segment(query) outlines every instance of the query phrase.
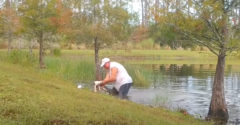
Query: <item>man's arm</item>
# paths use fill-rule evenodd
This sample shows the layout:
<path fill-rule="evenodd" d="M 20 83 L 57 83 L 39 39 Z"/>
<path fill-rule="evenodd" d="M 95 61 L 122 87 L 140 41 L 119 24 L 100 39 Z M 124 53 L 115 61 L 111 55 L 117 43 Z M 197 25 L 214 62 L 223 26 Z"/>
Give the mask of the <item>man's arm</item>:
<path fill-rule="evenodd" d="M 106 75 L 105 79 L 102 81 L 101 86 L 103 86 L 107 84 L 108 83 L 116 81 L 117 74 L 118 70 L 117 68 L 111 68 L 111 76 L 108 72 Z"/>

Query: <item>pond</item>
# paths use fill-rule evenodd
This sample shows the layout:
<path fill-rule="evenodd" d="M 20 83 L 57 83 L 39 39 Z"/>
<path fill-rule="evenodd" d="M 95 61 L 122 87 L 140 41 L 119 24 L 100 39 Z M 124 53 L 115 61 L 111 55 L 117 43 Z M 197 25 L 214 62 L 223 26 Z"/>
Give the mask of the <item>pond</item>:
<path fill-rule="evenodd" d="M 215 71 L 216 65 L 214 64 L 152 64 L 137 64 L 143 67 L 149 69 L 153 71 L 151 78 L 151 86 L 147 88 L 132 88 L 129 93 L 129 99 L 134 102 L 146 105 L 159 106 L 164 106 L 170 109 L 176 110 L 179 109 L 185 109 L 190 114 L 198 118 L 204 119 L 207 115 L 210 103 L 212 91 L 212 86 L 214 78 Z M 226 65 L 224 78 L 225 82 L 225 95 L 228 109 L 229 113 L 229 121 L 235 121 L 240 118 L 240 65 Z"/>

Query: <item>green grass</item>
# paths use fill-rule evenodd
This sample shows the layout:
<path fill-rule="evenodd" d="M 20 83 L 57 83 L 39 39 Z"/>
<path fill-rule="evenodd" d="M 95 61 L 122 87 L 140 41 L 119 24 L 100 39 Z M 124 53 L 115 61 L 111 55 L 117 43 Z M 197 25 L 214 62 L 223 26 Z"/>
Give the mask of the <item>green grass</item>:
<path fill-rule="evenodd" d="M 46 72 L 50 72 L 57 75 L 58 76 L 63 78 L 66 80 L 68 80 L 76 83 L 77 82 L 88 83 L 92 82 L 95 78 L 95 69 L 94 61 L 87 59 L 82 59 L 84 58 L 78 59 L 72 58 L 56 57 L 49 56 L 45 58 L 45 63 L 47 67 Z"/>
<path fill-rule="evenodd" d="M 38 70 L 38 68 L 36 68 L 36 72 L 37 70 L 44 74 L 49 73 L 74 83 L 93 83 L 93 82 L 95 78 L 95 72 L 94 55 L 90 56 L 78 55 L 70 54 L 72 55 L 65 55 L 60 57 L 54 56 L 50 56 L 50 55 L 45 57 L 44 60 L 46 67 L 46 69 L 42 70 Z M 25 67 L 30 67 L 34 68 L 39 66 L 38 65 L 37 56 L 33 55 L 34 56 L 30 56 L 28 52 L 24 51 L 13 51 L 7 57 L 7 53 L 1 52 L 0 55 L 0 59 L 5 62 L 8 62 L 14 64 L 18 64 Z M 151 75 L 149 71 L 145 71 L 140 67 L 132 66 L 128 66 L 129 73 L 130 73 L 134 80 L 134 86 L 141 87 L 146 87 L 150 85 L 150 83 L 147 77 Z M 104 75 L 104 72 L 101 74 Z"/>
<path fill-rule="evenodd" d="M 60 77 L 64 78 L 66 80 L 71 81 L 75 83 L 79 82 L 82 83 L 93 83 L 93 82 L 95 78 L 95 72 L 94 70 L 95 66 L 94 61 L 88 58 L 86 58 L 82 57 L 81 59 L 65 57 L 60 57 L 62 58 L 49 56 L 45 58 L 45 61 L 47 68 L 45 72 L 50 72 L 51 74 L 55 74 Z M 128 65 L 126 64 L 125 66 L 132 77 L 134 81 L 134 86 L 139 87 L 149 87 L 151 83 L 150 82 L 150 77 L 152 73 L 151 70 L 144 69 L 141 67 L 132 65 Z M 104 70 L 103 73 L 102 75 L 104 75 Z M 103 78 L 105 77 L 103 76 L 102 76 Z"/>
<path fill-rule="evenodd" d="M 192 64 L 212 64 L 216 65 L 217 63 L 217 59 L 165 59 L 157 60 L 151 59 L 147 59 L 145 60 L 140 60 L 142 61 L 137 60 L 133 60 L 128 63 L 131 64 L 180 64 L 178 65 L 185 64 L 189 65 Z M 226 65 L 239 65 L 240 60 L 238 59 L 227 59 L 226 61 Z"/>
<path fill-rule="evenodd" d="M 100 50 L 100 55 L 103 56 L 118 56 L 133 57 L 131 56 L 138 57 L 154 57 L 159 56 L 157 57 L 167 58 L 174 57 L 178 58 L 182 57 L 187 58 L 210 58 L 214 57 L 217 58 L 211 52 L 207 51 L 198 51 L 180 50 Z M 78 55 L 94 55 L 94 51 L 92 50 L 63 50 L 62 52 L 63 54 Z"/>
<path fill-rule="evenodd" d="M 3 125 L 89 125 L 161 125 L 197 125 L 210 124 L 203 121 L 197 120 L 190 116 L 160 108 L 152 108 L 140 105 L 124 100 L 120 100 L 110 96 L 94 93 L 88 90 L 80 90 L 76 88 L 76 86 L 62 79 L 49 74 L 44 74 L 37 72 L 31 68 L 22 68 L 22 66 L 0 62 L 0 124 Z"/>
<path fill-rule="evenodd" d="M 100 59 L 103 57 L 110 57 L 114 61 L 122 63 L 127 69 L 134 80 L 134 86 L 139 87 L 147 87 L 150 85 L 151 75 L 152 72 L 148 70 L 141 67 L 134 65 L 145 64 L 180 64 L 178 65 L 187 64 L 216 64 L 217 58 L 208 51 L 198 51 L 176 50 L 130 50 L 132 51 L 126 50 L 100 50 Z M 45 56 L 45 63 L 47 68 L 41 72 L 46 73 L 54 74 L 57 76 L 70 81 L 74 83 L 91 83 L 94 81 L 95 77 L 94 50 L 62 50 L 61 55 L 53 56 L 47 52 L 47 56 Z M 0 50 L 0 60 L 9 62 L 15 64 L 19 64 L 25 67 L 38 67 L 37 54 L 37 50 L 34 51 L 33 56 L 30 56 L 27 51 L 14 51 L 7 57 L 7 50 Z M 226 64 L 235 65 L 239 65 L 239 60 L 231 59 L 232 57 L 226 61 Z"/>
<path fill-rule="evenodd" d="M 128 71 L 129 75 L 133 78 L 133 84 L 134 82 L 133 86 L 136 87 L 141 87 L 148 88 L 151 84 L 151 77 L 153 74 L 152 70 L 150 70 L 146 68 L 141 67 L 137 65 L 131 65 L 127 64 L 126 66 L 125 64 L 125 67 Z"/>
<path fill-rule="evenodd" d="M 127 60 L 125 59 L 129 59 L 131 60 L 127 63 L 136 64 L 216 64 L 217 62 L 217 56 L 208 51 L 200 51 L 180 50 L 100 50 L 100 58 L 107 57 L 121 59 Z M 62 54 L 66 56 L 72 55 L 79 56 L 86 56 L 94 58 L 94 51 L 92 50 L 64 50 L 63 49 Z M 235 52 L 226 57 L 226 64 L 237 65 L 238 65 L 240 60 L 239 56 L 237 56 Z"/>
<path fill-rule="evenodd" d="M 100 56 L 102 57 L 109 56 L 113 56 L 132 57 L 156 57 L 178 59 L 180 58 L 185 59 L 189 58 L 200 59 L 204 59 L 209 58 L 213 59 L 217 58 L 214 54 L 209 51 L 199 51 L 181 50 L 158 50 L 144 49 L 140 50 L 132 49 L 121 50 L 105 49 L 101 49 L 100 52 Z M 59 54 L 58 49 L 57 51 L 57 55 L 69 55 L 88 56 L 94 56 L 94 50 L 92 49 L 89 49 L 85 50 L 61 50 Z M 227 56 L 229 58 L 236 59 L 238 58 L 239 60 L 239 54 L 236 52 L 234 52 Z M 7 50 L 5 49 L 0 49 L 0 52 L 3 53 L 7 53 Z M 34 54 L 38 54 L 38 50 L 34 50 Z M 47 51 L 47 54 L 51 53 L 49 52 L 51 51 Z"/>

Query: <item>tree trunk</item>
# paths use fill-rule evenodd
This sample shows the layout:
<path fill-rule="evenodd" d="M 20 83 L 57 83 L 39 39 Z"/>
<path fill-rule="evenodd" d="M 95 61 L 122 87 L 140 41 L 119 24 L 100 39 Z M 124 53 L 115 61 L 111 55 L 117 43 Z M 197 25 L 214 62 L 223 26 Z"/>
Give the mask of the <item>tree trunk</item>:
<path fill-rule="evenodd" d="M 21 48 L 21 38 L 19 38 L 18 43 L 18 50 L 21 50 L 22 46 Z"/>
<path fill-rule="evenodd" d="M 100 80 L 101 78 L 100 72 L 99 57 L 99 46 L 98 39 L 96 36 L 94 39 L 95 54 L 95 66 L 96 68 L 95 73 L 96 71 L 95 78 L 96 80 Z"/>
<path fill-rule="evenodd" d="M 187 14 L 189 18 L 190 16 L 190 0 L 188 0 L 187 3 Z"/>
<path fill-rule="evenodd" d="M 7 14 L 6 12 L 7 16 L 6 14 L 7 31 L 5 32 L 7 32 L 8 46 L 8 54 L 9 54 L 11 50 L 12 36 L 12 29 L 11 22 L 12 20 L 11 15 L 11 11 L 10 13 L 11 9 L 11 5 L 10 0 L 6 0 L 6 4 Z"/>
<path fill-rule="evenodd" d="M 148 27 L 148 17 L 149 19 L 148 15 L 149 17 L 148 13 L 149 15 L 148 8 L 149 8 L 148 1 L 146 0 L 145 0 L 144 4 L 145 2 L 144 13 L 144 19 L 145 23 L 144 21 L 144 26 Z"/>
<path fill-rule="evenodd" d="M 142 13 L 142 26 L 143 28 L 145 26 L 144 21 L 145 23 L 144 17 L 145 19 L 144 14 L 144 0 L 141 0 Z"/>
<path fill-rule="evenodd" d="M 239 10 L 238 15 L 238 21 L 237 25 L 239 25 L 240 23 L 240 7 L 239 5 L 238 12 Z"/>
<path fill-rule="evenodd" d="M 12 37 L 12 33 L 10 29 L 9 28 L 8 35 L 8 53 L 10 53 L 11 49 Z"/>
<path fill-rule="evenodd" d="M 43 53 L 44 49 L 43 51 L 43 33 L 40 33 L 38 42 L 39 42 L 40 47 L 39 50 L 39 64 L 41 69 L 44 69 L 45 67 L 45 65 L 43 59 L 44 54 Z"/>
<path fill-rule="evenodd" d="M 33 44 L 32 40 L 30 40 L 29 47 L 29 52 L 31 56 L 33 55 L 32 48 L 33 50 L 33 45 L 31 44 Z"/>
<path fill-rule="evenodd" d="M 224 88 L 224 76 L 225 58 L 225 53 L 221 54 L 219 54 L 218 59 L 214 81 L 212 91 L 212 96 L 210 105 L 208 114 L 208 118 L 211 119 L 216 120 L 227 121 L 229 117 L 227 108 L 225 99 Z"/>
<path fill-rule="evenodd" d="M 160 4 L 159 0 L 155 0 L 155 23 L 157 23 L 157 19 L 159 16 L 159 7 L 160 9 L 159 4 Z M 157 18 L 156 19 L 156 17 L 157 17 Z"/>

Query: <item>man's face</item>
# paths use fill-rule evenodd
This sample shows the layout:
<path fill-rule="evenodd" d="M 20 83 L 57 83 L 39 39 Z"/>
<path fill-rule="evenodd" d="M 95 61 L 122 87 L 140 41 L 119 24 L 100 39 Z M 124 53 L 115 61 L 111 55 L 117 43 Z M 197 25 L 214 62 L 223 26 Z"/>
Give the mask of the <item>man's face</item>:
<path fill-rule="evenodd" d="M 110 62 L 106 62 L 108 63 L 105 63 L 104 67 L 105 69 L 109 69 L 110 67 Z"/>

